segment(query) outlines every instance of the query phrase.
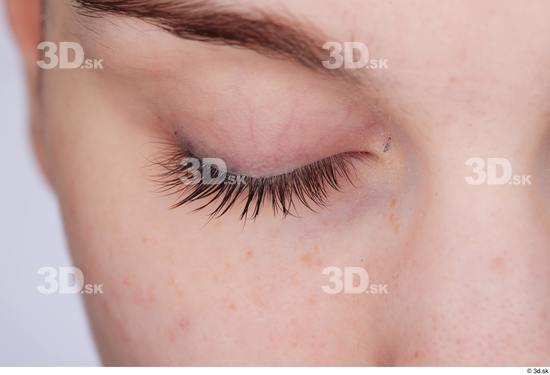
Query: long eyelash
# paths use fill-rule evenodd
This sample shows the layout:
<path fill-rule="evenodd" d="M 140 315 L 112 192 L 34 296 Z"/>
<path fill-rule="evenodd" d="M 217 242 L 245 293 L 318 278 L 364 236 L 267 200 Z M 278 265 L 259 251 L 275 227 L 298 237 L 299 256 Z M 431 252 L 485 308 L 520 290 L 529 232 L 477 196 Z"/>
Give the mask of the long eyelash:
<path fill-rule="evenodd" d="M 283 217 L 296 215 L 296 203 L 298 202 L 312 211 L 317 207 L 325 207 L 329 189 L 340 191 L 342 178 L 353 184 L 352 172 L 356 172 L 351 161 L 363 155 L 343 154 L 335 155 L 277 176 L 256 178 L 247 176 L 243 176 L 227 172 L 225 182 L 231 179 L 242 182 L 230 184 L 224 183 L 210 185 L 199 182 L 191 184 L 183 184 L 182 177 L 189 177 L 189 171 L 187 166 L 181 164 L 182 159 L 194 156 L 179 146 L 172 144 L 166 144 L 167 148 L 162 153 L 156 161 L 152 161 L 153 165 L 162 168 L 162 172 L 153 175 L 153 181 L 157 183 L 159 187 L 158 192 L 178 195 L 177 202 L 170 207 L 175 208 L 188 203 L 203 200 L 208 200 L 193 211 L 199 211 L 213 204 L 218 204 L 209 214 L 211 218 L 219 218 L 227 212 L 236 204 L 244 200 L 244 206 L 240 216 L 241 220 L 255 219 L 266 202 L 271 204 L 274 215 L 281 213 Z"/>

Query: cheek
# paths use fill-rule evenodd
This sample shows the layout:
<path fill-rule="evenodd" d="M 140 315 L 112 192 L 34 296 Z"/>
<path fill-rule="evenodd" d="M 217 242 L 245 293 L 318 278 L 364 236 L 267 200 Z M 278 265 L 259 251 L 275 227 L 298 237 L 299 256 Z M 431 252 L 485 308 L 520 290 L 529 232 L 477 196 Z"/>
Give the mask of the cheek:
<path fill-rule="evenodd" d="M 231 237 L 223 229 L 201 230 L 190 220 L 182 216 L 166 219 L 147 212 L 147 208 L 131 208 L 131 201 L 103 207 L 92 200 L 88 202 L 67 200 L 63 209 L 76 267 L 82 268 L 87 282 L 104 284 L 104 295 L 87 296 L 86 301 L 96 336 L 107 363 L 125 361 L 132 363 L 182 363 L 249 360 L 251 353 L 287 353 L 305 346 L 305 357 L 318 358 L 319 351 L 325 350 L 349 355 L 352 351 L 332 347 L 337 344 L 328 342 L 324 333 L 327 326 L 346 326 L 345 316 L 329 312 L 344 309 L 322 293 L 319 287 L 325 283 L 320 272 L 331 257 L 326 259 L 320 246 L 299 243 L 294 236 L 258 238 L 249 232 Z M 223 337 L 239 338 L 238 349 Z"/>

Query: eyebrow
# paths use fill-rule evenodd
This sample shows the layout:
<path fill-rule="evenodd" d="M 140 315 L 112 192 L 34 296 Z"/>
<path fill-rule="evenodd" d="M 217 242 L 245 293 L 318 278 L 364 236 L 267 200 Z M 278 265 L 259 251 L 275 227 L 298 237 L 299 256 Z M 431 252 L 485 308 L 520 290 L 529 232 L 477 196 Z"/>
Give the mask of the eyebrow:
<path fill-rule="evenodd" d="M 215 4 L 207 0 L 72 0 L 78 13 L 88 17 L 99 18 L 110 15 L 135 18 L 156 26 L 180 38 L 189 40 L 248 49 L 274 59 L 280 59 L 293 61 L 311 70 L 348 81 L 357 82 L 357 77 L 349 71 L 338 69 L 325 69 L 321 62 L 329 58 L 329 51 L 321 47 L 328 40 L 320 31 L 308 23 L 279 15 L 272 15 L 258 9 L 251 9 L 247 12 L 230 9 L 227 5 Z"/>

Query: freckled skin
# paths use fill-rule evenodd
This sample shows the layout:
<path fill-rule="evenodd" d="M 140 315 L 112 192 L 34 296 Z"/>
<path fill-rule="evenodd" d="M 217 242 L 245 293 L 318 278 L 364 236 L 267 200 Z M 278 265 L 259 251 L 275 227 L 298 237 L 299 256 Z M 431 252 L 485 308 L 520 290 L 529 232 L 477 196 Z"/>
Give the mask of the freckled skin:
<path fill-rule="evenodd" d="M 329 194 L 327 206 L 314 213 L 301 208 L 299 217 L 275 218 L 267 208 L 254 222 L 240 223 L 237 210 L 207 223 L 207 213 L 191 211 L 195 206 L 167 209 L 175 200 L 155 193 L 145 158 L 160 151 L 153 141 L 165 133 L 150 109 L 173 100 L 177 107 L 208 109 L 214 105 L 190 88 L 228 86 L 251 97 L 256 120 L 276 128 L 278 103 L 294 103 L 309 109 L 324 108 L 323 100 L 340 95 L 300 90 L 301 83 L 316 79 L 298 68 L 241 51 L 226 52 L 185 43 L 174 48 L 174 40 L 151 33 L 138 34 L 117 52 L 118 58 L 137 53 L 151 53 L 159 72 L 165 62 L 172 71 L 170 90 L 143 74 L 127 87 L 108 73 L 51 70 L 43 73 L 43 96 L 34 112 L 43 137 L 36 144 L 37 152 L 59 201 L 74 262 L 91 282 L 104 283 L 104 294 L 85 296 L 89 317 L 104 363 L 112 365 L 499 365 L 544 366 L 550 361 L 550 271 L 550 185 L 550 123 L 549 119 L 550 43 L 549 1 L 372 1 L 264 0 L 261 9 L 285 9 L 340 40 L 365 40 L 373 57 L 388 58 L 390 69 L 366 72 L 377 85 L 378 103 L 387 113 L 381 137 L 351 137 L 353 148 L 375 152 L 377 161 L 357 165 L 358 183 Z M 475 174 L 464 162 L 471 157 L 503 157 L 510 161 L 516 174 L 532 174 L 535 182 L 529 186 L 468 185 L 464 178 Z M 320 288 L 330 282 L 322 272 L 325 267 L 364 267 L 372 284 L 388 284 L 388 294 L 327 294 Z M 219 139 L 210 146 L 238 158 L 241 149 L 247 149 L 247 123 L 207 136 L 208 122 L 195 127 L 190 116 L 178 119 L 187 133 L 205 140 Z M 336 151 L 346 142 L 331 144 L 331 133 L 347 141 L 343 125 L 333 126 L 321 142 L 314 141 L 317 122 L 305 120 L 307 131 L 293 130 L 292 146 L 313 155 Z M 47 40 L 70 40 L 71 14 L 66 1 L 57 1 L 50 3 Z M 224 92 L 217 92 L 218 108 L 242 105 Z M 371 98 L 355 95 L 356 114 L 372 107 Z M 284 161 L 295 156 L 285 148 L 285 136 L 275 130 Z M 273 92 L 290 85 L 299 87 L 281 97 Z M 37 45 L 20 41 L 26 57 Z M 246 77 L 246 90 L 238 85 L 235 70 Z M 137 28 L 110 30 L 122 38 Z M 274 149 L 267 132 L 261 136 L 266 148 Z M 160 93 L 147 101 L 140 95 L 151 90 Z M 156 48 L 173 53 L 169 57 L 153 53 Z M 386 133 L 391 134 L 391 147 L 385 148 Z M 11 9 L 19 9 L 21 2 L 10 0 Z M 330 107 L 338 112 L 339 104 L 331 100 Z M 327 80 L 317 87 L 331 87 Z M 28 18 L 27 7 L 19 12 Z"/>
<path fill-rule="evenodd" d="M 300 259 L 303 264 L 309 267 L 317 267 L 321 269 L 322 269 L 323 263 L 322 259 L 319 256 L 319 249 L 318 247 L 315 249 L 310 253 L 310 252 L 305 253 Z"/>

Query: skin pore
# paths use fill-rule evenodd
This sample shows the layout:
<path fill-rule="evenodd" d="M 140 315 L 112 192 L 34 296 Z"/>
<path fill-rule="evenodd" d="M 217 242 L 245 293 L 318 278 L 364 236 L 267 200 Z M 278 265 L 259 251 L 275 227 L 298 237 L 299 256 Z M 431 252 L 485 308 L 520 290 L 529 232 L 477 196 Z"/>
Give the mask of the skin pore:
<path fill-rule="evenodd" d="M 388 68 L 353 73 L 356 83 L 330 76 L 292 60 L 245 48 L 183 39 L 135 17 L 106 14 L 93 18 L 78 12 L 70 0 L 45 1 L 44 37 L 40 37 L 40 0 L 8 0 L 10 18 L 26 64 L 32 107 L 33 136 L 37 157 L 59 201 L 73 260 L 88 282 L 104 284 L 104 294 L 84 296 L 94 334 L 105 365 L 544 365 L 550 358 L 550 272 L 550 151 L 550 24 L 543 15 L 550 14 L 550 3 L 543 1 L 410 1 L 227 0 L 234 11 L 252 15 L 258 9 L 302 29 L 325 41 L 364 41 L 372 58 L 388 59 Z M 167 150 L 158 140 L 189 144 L 200 156 L 224 158 L 230 170 L 249 176 L 271 177 L 337 154 L 369 155 L 368 160 L 354 160 L 353 184 L 342 179 L 340 191 L 328 190 L 325 207 L 316 207 L 314 212 L 297 203 L 297 216 L 274 215 L 267 202 L 254 221 L 242 223 L 239 203 L 219 219 L 209 220 L 209 210 L 192 211 L 206 202 L 196 202 L 171 210 L 178 197 L 160 194 L 151 176 L 160 171 L 149 162 Z M 87 56 L 104 59 L 103 70 L 41 70 L 39 91 L 36 46 L 40 40 L 80 42 Z M 470 185 L 464 178 L 475 175 L 465 162 L 472 157 L 509 159 L 515 174 L 532 176 L 530 185 Z M 388 294 L 326 294 L 321 287 L 329 283 L 325 267 L 360 267 L 367 270 L 371 284 L 387 284 Z"/>

